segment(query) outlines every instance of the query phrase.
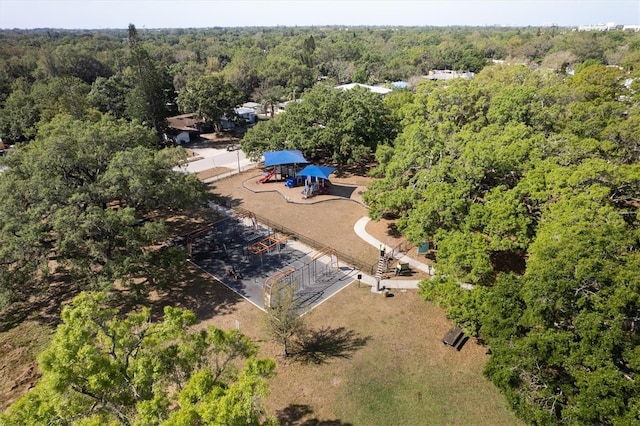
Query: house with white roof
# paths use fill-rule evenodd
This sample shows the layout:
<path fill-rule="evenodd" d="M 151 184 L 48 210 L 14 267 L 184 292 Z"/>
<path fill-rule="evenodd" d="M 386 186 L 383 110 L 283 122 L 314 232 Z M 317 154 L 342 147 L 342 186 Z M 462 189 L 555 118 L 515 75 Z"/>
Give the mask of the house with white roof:
<path fill-rule="evenodd" d="M 452 70 L 430 70 L 428 74 L 422 77 L 430 80 L 448 80 L 457 78 L 472 79 L 476 74 L 472 72 L 460 72 Z"/>
<path fill-rule="evenodd" d="M 335 86 L 336 89 L 346 90 L 350 90 L 356 87 L 362 87 L 367 89 L 373 93 L 377 93 L 383 95 L 389 94 L 392 90 L 385 87 L 379 86 L 373 86 L 357 83 L 351 83 Z"/>
<path fill-rule="evenodd" d="M 256 114 L 260 115 L 265 113 L 264 109 L 262 104 L 255 102 L 246 102 L 241 105 L 242 108 L 245 108 L 253 110 Z"/>
<path fill-rule="evenodd" d="M 234 120 L 230 120 L 226 115 L 223 115 L 220 120 L 223 130 L 230 130 L 248 125 L 254 125 L 257 121 L 257 116 L 255 110 L 250 108 L 242 107 L 235 107 L 234 110 L 236 116 Z"/>

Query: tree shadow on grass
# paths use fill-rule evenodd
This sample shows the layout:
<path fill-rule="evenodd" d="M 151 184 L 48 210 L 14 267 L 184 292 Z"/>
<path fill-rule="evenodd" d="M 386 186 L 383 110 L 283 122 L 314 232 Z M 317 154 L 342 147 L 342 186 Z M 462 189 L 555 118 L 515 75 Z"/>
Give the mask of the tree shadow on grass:
<path fill-rule="evenodd" d="M 211 193 L 210 198 L 213 203 L 223 207 L 228 208 L 239 207 L 242 203 L 242 199 L 234 198 L 232 196 L 222 195 L 215 193 L 216 187 L 213 183 L 206 185 L 207 190 Z"/>
<path fill-rule="evenodd" d="M 206 320 L 218 314 L 222 314 L 232 311 L 237 303 L 242 302 L 243 298 L 229 289 L 202 270 L 186 262 L 179 274 L 175 276 L 171 285 L 163 289 L 155 288 L 142 289 L 143 296 L 136 296 L 130 288 L 110 288 L 110 306 L 118 309 L 122 315 L 145 306 L 151 306 L 154 319 L 162 318 L 163 307 L 170 305 L 192 310 L 199 320 Z M 16 299 L 0 312 L 0 332 L 8 331 L 26 320 L 32 320 L 42 324 L 54 326 L 58 324 L 63 305 L 69 302 L 82 291 L 99 291 L 100 287 L 83 284 L 87 276 L 74 276 L 68 267 L 58 266 L 40 282 L 31 281 L 16 289 Z M 171 212 L 157 217 L 165 221 L 171 236 L 182 235 L 225 217 L 212 209 L 202 208 L 180 213 Z M 154 292 L 154 297 L 148 298 L 150 292 Z"/>
<path fill-rule="evenodd" d="M 239 295 L 198 267 L 185 262 L 185 267 L 172 285 L 162 290 L 157 289 L 150 295 L 146 295 L 141 298 L 133 297 L 129 291 L 112 291 L 112 299 L 111 303 L 114 307 L 118 307 L 120 313 L 125 313 L 133 311 L 138 311 L 143 307 L 150 307 L 153 320 L 158 322 L 163 316 L 163 311 L 166 306 L 177 307 L 190 310 L 195 314 L 198 321 L 207 320 L 217 315 L 225 314 L 233 311 L 236 304 L 245 300 Z"/>
<path fill-rule="evenodd" d="M 244 300 L 241 296 L 231 290 L 205 272 L 186 262 L 183 269 L 170 286 L 164 289 L 151 288 L 137 296 L 130 288 L 113 288 L 109 290 L 110 298 L 108 305 L 113 308 L 117 308 L 120 314 L 126 314 L 133 311 L 138 311 L 143 307 L 151 307 L 153 321 L 162 319 L 164 306 L 173 306 L 191 310 L 200 322 L 215 316 L 233 311 L 236 304 Z M 26 320 L 32 320 L 42 324 L 54 326 L 59 323 L 62 307 L 69 302 L 83 290 L 95 292 L 98 288 L 80 286 L 67 272 L 56 274 L 44 285 L 23 290 L 30 297 L 24 296 L 0 312 L 0 332 L 8 331 Z"/>
<path fill-rule="evenodd" d="M 344 423 L 339 420 L 328 420 L 308 419 L 313 413 L 313 411 L 309 405 L 301 404 L 291 404 L 282 410 L 278 410 L 276 413 L 277 420 L 279 425 L 290 426 L 352 426 L 348 423 Z"/>
<path fill-rule="evenodd" d="M 82 289 L 77 284 L 75 279 L 65 271 L 64 273 L 55 273 L 48 279 L 40 283 L 30 283 L 19 289 L 18 295 L 9 306 L 0 312 L 0 332 L 8 331 L 26 320 L 32 320 L 41 324 L 54 326 L 59 323 L 62 304 L 78 295 Z"/>
<path fill-rule="evenodd" d="M 317 364 L 323 364 L 332 358 L 350 358 L 353 352 L 367 344 L 371 337 L 361 337 L 354 331 L 348 330 L 343 327 L 335 328 L 326 327 L 315 330 L 311 330 L 298 341 L 298 347 L 293 356 L 294 360 L 304 363 Z"/>

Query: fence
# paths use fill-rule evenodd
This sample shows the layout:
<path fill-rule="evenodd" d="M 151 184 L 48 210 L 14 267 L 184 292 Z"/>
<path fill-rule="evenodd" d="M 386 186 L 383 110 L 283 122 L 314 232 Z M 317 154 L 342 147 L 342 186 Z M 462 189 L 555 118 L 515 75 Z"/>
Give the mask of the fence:
<path fill-rule="evenodd" d="M 224 179 L 248 170 L 254 169 L 259 167 L 259 163 L 251 163 L 246 165 L 242 166 L 238 169 L 234 169 L 211 177 L 204 180 L 205 183 L 209 183 Z"/>
<path fill-rule="evenodd" d="M 237 212 L 250 213 L 256 217 L 257 221 L 266 226 L 275 232 L 285 234 L 306 245 L 319 251 L 327 246 L 323 244 L 315 240 L 298 233 L 295 231 L 282 225 L 272 221 L 260 215 L 240 209 L 234 208 L 233 210 Z M 339 259 L 344 262 L 363 272 L 373 276 L 376 270 L 377 264 L 368 264 L 359 259 L 336 250 L 335 251 Z"/>
<path fill-rule="evenodd" d="M 402 240 L 398 245 L 393 248 L 389 254 L 390 258 L 394 258 L 403 254 L 405 254 L 413 248 L 416 246 L 410 242 L 406 240 Z"/>

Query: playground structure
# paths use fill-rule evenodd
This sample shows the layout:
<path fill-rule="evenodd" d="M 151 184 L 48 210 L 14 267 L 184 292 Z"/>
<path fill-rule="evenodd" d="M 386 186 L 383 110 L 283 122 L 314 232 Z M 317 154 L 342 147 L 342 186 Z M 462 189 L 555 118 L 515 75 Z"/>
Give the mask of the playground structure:
<path fill-rule="evenodd" d="M 272 169 L 265 173 L 263 177 L 259 179 L 259 183 L 267 183 L 272 179 L 277 182 L 280 181 L 287 181 L 291 178 L 295 178 L 298 168 L 296 164 L 281 164 L 277 165 L 274 165 Z"/>
<path fill-rule="evenodd" d="M 302 195 L 303 199 L 307 199 L 319 194 L 328 194 L 328 187 L 326 182 L 324 179 L 318 178 L 312 180 L 312 178 L 306 178 L 304 188 L 302 191 Z"/>
<path fill-rule="evenodd" d="M 310 258 L 314 261 L 323 256 L 326 255 L 329 257 L 329 265 L 332 267 L 339 268 L 339 264 L 336 250 L 328 246 L 327 246 L 322 249 L 318 251 Z"/>
<path fill-rule="evenodd" d="M 254 213 L 250 211 L 242 209 L 238 209 L 237 208 L 236 213 L 233 217 L 234 220 L 242 220 L 246 218 L 251 222 L 251 226 L 255 229 L 256 229 L 257 231 L 258 227 L 257 219 Z"/>
<path fill-rule="evenodd" d="M 199 236 L 213 230 L 214 228 L 213 224 L 210 224 L 203 227 L 197 229 L 191 232 L 185 236 L 185 241 L 189 257 L 193 256 L 193 244 L 198 236 Z"/>
<path fill-rule="evenodd" d="M 279 233 L 275 233 L 271 235 L 248 246 L 247 249 L 249 252 L 255 255 L 261 255 L 265 253 L 269 253 L 275 248 L 280 249 L 281 245 L 285 244 L 288 239 L 287 236 Z"/>
<path fill-rule="evenodd" d="M 294 292 L 295 302 L 301 312 L 310 309 L 351 282 L 350 274 L 355 273 L 355 268 L 339 263 L 337 252 L 329 247 L 315 251 L 295 241 L 287 234 L 275 231 L 256 222 L 255 215 L 248 211 L 241 210 L 230 214 L 222 220 L 200 228 L 186 236 L 185 242 L 190 254 L 189 259 L 200 268 L 213 275 L 222 283 L 260 308 L 269 308 L 273 295 L 288 285 L 295 285 Z"/>
<path fill-rule="evenodd" d="M 288 268 L 270 276 L 265 279 L 263 286 L 263 305 L 266 309 L 271 307 L 271 299 L 273 294 L 273 290 L 280 291 L 282 284 L 290 285 L 290 279 L 288 283 L 286 279 L 296 271 L 292 268 Z"/>
<path fill-rule="evenodd" d="M 342 275 L 336 251 L 330 247 L 325 247 L 301 262 L 295 262 L 290 266 L 266 278 L 263 285 L 263 304 L 264 308 L 270 308 L 274 294 L 287 288 L 294 287 L 294 301 L 298 309 L 303 309 L 317 302 L 322 293 L 321 289 Z M 328 261 L 321 258 L 328 257 Z"/>
<path fill-rule="evenodd" d="M 263 176 L 259 181 L 261 183 L 267 183 L 272 177 L 274 181 L 283 181 L 291 177 L 295 177 L 299 164 L 305 164 L 309 162 L 304 157 L 301 151 L 293 150 L 289 150 L 287 151 L 280 151 L 264 152 L 264 167 L 273 167 L 270 171 Z"/>
<path fill-rule="evenodd" d="M 264 183 L 268 182 L 271 178 L 275 176 L 276 172 L 276 170 L 275 168 L 271 170 L 261 178 L 259 180 L 260 183 Z"/>

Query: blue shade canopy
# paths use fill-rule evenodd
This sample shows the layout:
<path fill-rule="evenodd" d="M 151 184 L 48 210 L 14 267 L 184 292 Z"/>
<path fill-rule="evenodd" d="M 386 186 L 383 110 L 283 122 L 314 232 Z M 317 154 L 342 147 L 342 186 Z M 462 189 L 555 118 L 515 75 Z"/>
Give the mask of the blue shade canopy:
<path fill-rule="evenodd" d="M 312 165 L 308 165 L 296 175 L 300 176 L 313 177 L 317 177 L 325 179 L 329 179 L 329 175 L 335 171 L 337 167 L 332 167 Z"/>
<path fill-rule="evenodd" d="M 288 164 L 305 164 L 309 162 L 303 157 L 302 152 L 297 150 L 291 150 L 289 151 L 280 151 L 264 152 L 263 155 L 265 159 L 264 166 L 272 166 Z"/>

